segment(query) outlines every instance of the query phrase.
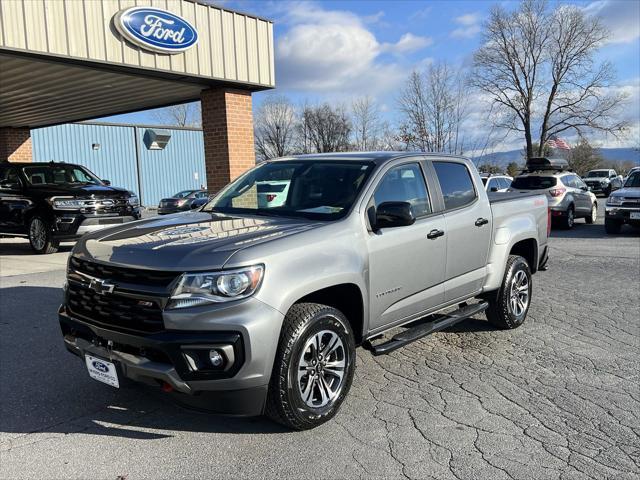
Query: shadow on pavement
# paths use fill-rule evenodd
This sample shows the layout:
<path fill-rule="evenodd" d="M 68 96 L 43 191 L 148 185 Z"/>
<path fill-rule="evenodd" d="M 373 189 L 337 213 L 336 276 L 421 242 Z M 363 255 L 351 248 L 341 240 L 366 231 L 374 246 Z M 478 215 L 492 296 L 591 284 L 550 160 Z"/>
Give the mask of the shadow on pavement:
<path fill-rule="evenodd" d="M 0 432 L 25 434 L 35 432 L 70 433 L 74 432 L 149 440 L 173 436 L 172 431 L 217 432 L 246 434 L 284 432 L 283 428 L 265 418 L 226 417 L 187 410 L 177 405 L 159 390 L 139 385 L 116 389 L 99 383 L 89 378 L 81 359 L 67 352 L 63 344 L 57 317 L 57 311 L 63 292 L 58 288 L 24 286 L 2 289 L 0 297 L 0 395 L 2 406 L 0 417 Z"/>
<path fill-rule="evenodd" d="M 613 239 L 619 237 L 624 237 L 629 238 L 640 237 L 640 229 L 632 227 L 628 225 L 623 225 L 621 232 L 615 235 L 606 233 L 605 228 L 603 224 L 597 224 L 587 225 L 589 224 L 576 223 L 571 230 L 564 230 L 554 227 L 551 232 L 551 238 L 558 238 L 606 239 L 608 238 Z"/>
<path fill-rule="evenodd" d="M 13 242 L 5 240 L 0 243 L 0 255 L 17 255 L 39 257 L 41 256 L 35 253 L 31 248 L 28 241 L 19 241 Z M 65 243 L 60 245 L 58 253 L 67 253 L 71 251 L 75 243 Z M 46 256 L 42 257 L 46 259 Z"/>

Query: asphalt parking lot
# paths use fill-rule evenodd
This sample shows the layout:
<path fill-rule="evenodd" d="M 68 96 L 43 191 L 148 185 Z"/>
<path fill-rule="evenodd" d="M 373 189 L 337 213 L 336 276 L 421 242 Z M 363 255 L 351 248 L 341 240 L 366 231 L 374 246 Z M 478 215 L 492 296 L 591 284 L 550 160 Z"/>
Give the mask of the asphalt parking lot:
<path fill-rule="evenodd" d="M 574 230 L 552 232 L 550 269 L 535 276 L 533 303 L 525 326 L 513 331 L 496 331 L 480 316 L 385 356 L 375 357 L 360 349 L 357 370 L 351 394 L 336 419 L 310 432 L 288 432 L 264 419 L 227 418 L 183 410 L 160 392 L 141 387 L 116 390 L 89 379 L 81 361 L 64 350 L 56 318 L 68 249 L 50 257 L 33 257 L 24 242 L 0 241 L 0 477 L 5 478 L 92 478 L 109 479 L 218 477 L 223 478 L 356 478 L 519 479 L 638 478 L 640 471 L 640 232 L 625 228 L 620 236 L 605 236 L 601 217 L 595 226 L 578 221 Z"/>

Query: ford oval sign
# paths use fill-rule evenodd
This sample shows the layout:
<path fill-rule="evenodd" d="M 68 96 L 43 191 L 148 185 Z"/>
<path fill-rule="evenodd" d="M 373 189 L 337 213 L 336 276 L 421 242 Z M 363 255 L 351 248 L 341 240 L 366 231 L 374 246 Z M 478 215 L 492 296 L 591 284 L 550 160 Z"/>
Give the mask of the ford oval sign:
<path fill-rule="evenodd" d="M 101 362 L 96 360 L 95 359 L 92 363 L 93 367 L 97 370 L 104 373 L 107 373 L 109 370 L 108 366 Z"/>
<path fill-rule="evenodd" d="M 174 13 L 161 9 L 149 7 L 133 7 L 118 12 L 114 17 L 114 25 L 121 35 L 133 43 L 143 48 L 160 53 L 174 54 L 182 52 L 196 45 L 198 38 L 197 30 L 187 21 Z"/>

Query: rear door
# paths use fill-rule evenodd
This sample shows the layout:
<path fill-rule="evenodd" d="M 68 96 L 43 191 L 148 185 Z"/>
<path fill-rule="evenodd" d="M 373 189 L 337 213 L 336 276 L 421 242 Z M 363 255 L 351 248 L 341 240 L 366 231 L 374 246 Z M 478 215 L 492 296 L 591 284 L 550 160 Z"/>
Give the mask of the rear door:
<path fill-rule="evenodd" d="M 492 229 L 492 214 L 488 200 L 480 184 L 476 184 L 467 164 L 462 160 L 434 160 L 432 163 L 444 202 L 445 237 L 447 245 L 446 266 L 445 301 L 450 301 L 477 292 L 482 286 L 486 273 L 486 265 Z"/>
<path fill-rule="evenodd" d="M 444 300 L 443 280 L 445 275 L 446 241 L 442 236 L 433 237 L 432 232 L 445 230 L 444 217 L 435 211 L 431 189 L 427 187 L 421 162 L 415 160 L 390 166 L 381 177 L 368 201 L 367 210 L 384 202 L 402 201 L 411 203 L 416 219 L 414 225 L 392 228 L 384 228 L 375 232 L 369 231 L 367 239 L 367 247 L 369 254 L 369 278 L 371 311 L 369 327 L 371 331 L 385 327 L 441 304 Z"/>
<path fill-rule="evenodd" d="M 568 186 L 572 193 L 574 198 L 575 207 L 575 211 L 580 217 L 591 212 L 591 197 L 586 185 L 575 173 L 562 178 L 564 184 Z"/>

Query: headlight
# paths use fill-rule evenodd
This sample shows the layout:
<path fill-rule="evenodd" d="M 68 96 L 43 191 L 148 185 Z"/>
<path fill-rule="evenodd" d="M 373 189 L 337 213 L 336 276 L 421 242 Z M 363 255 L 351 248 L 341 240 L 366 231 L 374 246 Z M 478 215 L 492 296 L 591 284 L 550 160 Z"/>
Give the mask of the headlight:
<path fill-rule="evenodd" d="M 601 185 L 606 185 L 608 182 L 608 180 L 602 180 L 600 181 Z"/>
<path fill-rule="evenodd" d="M 128 199 L 128 204 L 132 206 L 139 206 L 140 204 L 138 197 L 135 195 L 131 195 Z"/>
<path fill-rule="evenodd" d="M 186 273 L 182 275 L 173 293 L 167 308 L 174 309 L 185 308 L 207 304 L 225 302 L 245 298 L 251 295 L 258 289 L 263 277 L 264 267 L 259 265 L 244 268 L 226 271 Z"/>
<path fill-rule="evenodd" d="M 621 205 L 623 202 L 623 197 L 617 196 L 609 196 L 609 197 L 606 204 L 612 206 Z"/>

